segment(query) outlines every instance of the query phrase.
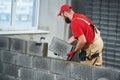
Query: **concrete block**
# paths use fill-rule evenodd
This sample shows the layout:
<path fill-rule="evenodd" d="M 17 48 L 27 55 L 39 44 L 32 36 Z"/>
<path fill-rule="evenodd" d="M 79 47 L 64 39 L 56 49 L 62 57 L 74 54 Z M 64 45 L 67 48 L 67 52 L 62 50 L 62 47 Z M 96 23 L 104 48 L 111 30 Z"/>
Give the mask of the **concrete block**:
<path fill-rule="evenodd" d="M 13 52 L 7 51 L 3 51 L 1 55 L 2 59 L 1 57 L 1 61 L 6 62 L 13 64 L 15 64 L 15 58 L 16 54 Z"/>
<path fill-rule="evenodd" d="M 0 52 L 0 62 L 2 58 L 2 53 L 3 53 L 1 49 Z"/>
<path fill-rule="evenodd" d="M 120 80 L 120 70 L 116 70 L 118 71 L 115 71 L 115 79 L 113 80 Z"/>
<path fill-rule="evenodd" d="M 0 73 L 3 73 L 3 64 L 4 63 L 0 62 Z M 0 80 L 1 80 L 1 79 L 0 78 Z"/>
<path fill-rule="evenodd" d="M 27 46 L 27 53 L 32 55 L 43 56 L 47 56 L 48 47 L 48 43 L 39 43 L 32 41 L 28 41 Z"/>
<path fill-rule="evenodd" d="M 45 57 L 49 56 L 48 55 L 48 43 L 43 43 L 43 48 L 42 52 L 43 52 L 42 56 Z"/>
<path fill-rule="evenodd" d="M 76 79 L 68 78 L 70 77 L 60 76 L 56 76 L 56 80 L 74 80 Z"/>
<path fill-rule="evenodd" d="M 33 57 L 32 67 L 35 68 L 43 70 L 50 70 L 51 64 L 51 63 L 50 59 L 41 57 Z"/>
<path fill-rule="evenodd" d="M 25 67 L 32 67 L 32 56 L 30 56 L 23 54 L 17 54 L 16 59 L 16 65 L 17 65 Z"/>
<path fill-rule="evenodd" d="M 16 78 L 18 77 L 19 69 L 19 67 L 14 65 L 8 64 L 3 64 L 3 73 L 6 75 L 12 76 Z"/>
<path fill-rule="evenodd" d="M 4 75 L 0 75 L 0 80 L 18 80 L 13 77 L 11 77 Z"/>
<path fill-rule="evenodd" d="M 75 79 L 76 79 L 80 80 L 78 79 L 83 80 L 93 80 L 92 77 L 92 67 L 90 66 L 79 64 L 71 64 L 71 77 Z"/>
<path fill-rule="evenodd" d="M 2 75 L 0 75 L 0 80 L 8 80 Z"/>
<path fill-rule="evenodd" d="M 35 71 L 31 69 L 26 69 L 22 68 L 20 72 L 20 80 L 37 80 L 35 78 L 36 76 Z"/>
<path fill-rule="evenodd" d="M 53 59 L 51 61 L 51 71 L 54 73 L 66 76 L 70 76 L 70 67 L 71 67 L 69 62 L 61 60 L 57 60 Z"/>
<path fill-rule="evenodd" d="M 69 44 L 63 40 L 60 39 L 56 37 L 54 37 L 51 42 L 50 47 L 49 45 L 49 50 L 53 52 L 59 54 L 57 55 L 62 56 L 66 61 L 67 55 L 66 54 L 71 51 L 72 47 L 73 46 Z"/>
<path fill-rule="evenodd" d="M 23 53 L 25 53 L 26 47 L 26 41 L 24 40 L 13 38 L 11 38 L 10 41 L 11 41 L 11 45 L 10 50 L 13 51 Z"/>
<path fill-rule="evenodd" d="M 0 49 L 5 50 L 9 50 L 9 38 L 7 37 L 0 37 Z"/>
<path fill-rule="evenodd" d="M 37 72 L 36 80 L 54 80 L 54 76 L 51 74 L 46 73 L 41 71 L 42 72 L 38 71 L 40 72 Z"/>
<path fill-rule="evenodd" d="M 95 67 L 97 68 L 92 68 L 92 79 L 95 80 L 116 80 L 115 77 L 115 72 L 110 69 L 104 68 L 99 68 Z"/>

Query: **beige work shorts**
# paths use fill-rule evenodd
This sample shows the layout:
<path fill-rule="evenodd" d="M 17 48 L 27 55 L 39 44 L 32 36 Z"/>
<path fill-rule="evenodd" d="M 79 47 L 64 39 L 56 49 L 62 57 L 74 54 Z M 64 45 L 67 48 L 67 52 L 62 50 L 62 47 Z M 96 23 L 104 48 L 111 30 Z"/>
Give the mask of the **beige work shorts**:
<path fill-rule="evenodd" d="M 91 60 L 86 59 L 85 61 L 81 61 L 79 62 L 85 64 L 89 65 L 98 66 L 102 66 L 102 55 L 103 45 L 103 41 L 100 35 L 100 32 L 96 27 L 97 33 L 95 31 L 95 37 L 92 43 L 88 45 L 85 45 L 83 49 L 84 50 L 85 50 L 87 54 L 86 55 L 86 56 L 90 56 L 96 52 L 99 53 L 99 57 L 95 58 Z"/>

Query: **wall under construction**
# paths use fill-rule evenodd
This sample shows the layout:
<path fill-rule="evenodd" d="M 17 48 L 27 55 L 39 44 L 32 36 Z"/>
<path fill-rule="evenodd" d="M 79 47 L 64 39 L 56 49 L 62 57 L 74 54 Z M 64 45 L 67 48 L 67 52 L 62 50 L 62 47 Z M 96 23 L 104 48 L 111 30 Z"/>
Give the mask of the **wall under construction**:
<path fill-rule="evenodd" d="M 47 55 L 47 43 L 40 43 L 33 41 L 27 41 L 19 39 L 13 38 L 4 37 L 0 37 L 0 80 L 120 80 L 120 72 L 109 68 L 98 67 L 94 67 L 80 64 L 81 63 L 67 61 L 53 58 L 48 58 Z"/>

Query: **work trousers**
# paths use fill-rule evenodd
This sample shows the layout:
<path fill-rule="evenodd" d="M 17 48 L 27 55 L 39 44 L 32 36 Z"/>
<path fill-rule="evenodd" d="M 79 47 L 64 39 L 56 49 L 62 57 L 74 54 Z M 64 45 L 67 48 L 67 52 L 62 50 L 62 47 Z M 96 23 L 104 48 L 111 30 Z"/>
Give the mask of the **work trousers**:
<path fill-rule="evenodd" d="M 102 54 L 103 48 L 104 44 L 103 46 L 103 41 L 100 35 L 100 31 L 96 28 L 95 37 L 92 43 L 88 44 L 86 44 L 83 48 L 83 50 L 85 50 L 87 54 L 85 55 L 88 57 L 96 53 L 96 52 L 99 53 L 99 56 L 91 60 L 88 60 L 87 57 L 85 61 L 81 61 L 79 62 L 85 64 L 89 65 L 98 66 L 102 66 Z"/>

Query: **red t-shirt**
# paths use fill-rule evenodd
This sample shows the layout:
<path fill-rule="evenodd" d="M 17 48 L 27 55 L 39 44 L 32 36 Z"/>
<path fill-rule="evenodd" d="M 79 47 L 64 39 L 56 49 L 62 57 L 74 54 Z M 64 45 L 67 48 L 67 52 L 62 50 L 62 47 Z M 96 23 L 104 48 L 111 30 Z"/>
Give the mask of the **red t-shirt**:
<path fill-rule="evenodd" d="M 84 20 L 76 19 L 77 18 L 81 18 L 87 21 L 92 24 L 94 23 L 88 18 L 84 15 L 83 14 L 79 14 L 75 13 L 73 16 L 72 21 L 70 26 L 71 26 L 72 33 L 75 39 L 76 39 L 80 36 L 84 34 L 84 35 L 86 39 L 86 43 L 88 43 L 88 44 L 92 42 L 94 39 L 94 32 L 93 27 L 90 26 L 83 21 Z"/>

